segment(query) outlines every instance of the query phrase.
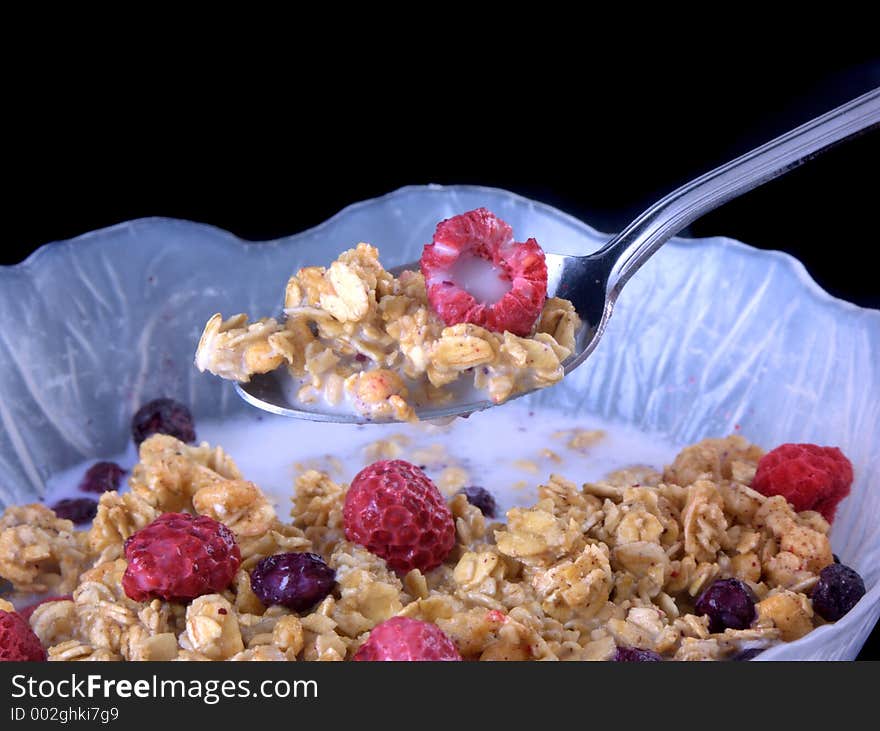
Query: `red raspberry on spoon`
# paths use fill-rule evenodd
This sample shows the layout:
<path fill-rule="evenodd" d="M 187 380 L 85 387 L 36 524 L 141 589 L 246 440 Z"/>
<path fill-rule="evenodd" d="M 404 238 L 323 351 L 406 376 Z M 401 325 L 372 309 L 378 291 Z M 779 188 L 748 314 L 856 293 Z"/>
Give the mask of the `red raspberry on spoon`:
<path fill-rule="evenodd" d="M 544 252 L 533 237 L 522 243 L 514 241 L 512 228 L 483 207 L 439 222 L 431 243 L 425 246 L 420 261 L 430 305 L 447 326 L 463 323 L 471 323 L 495 332 L 509 331 L 518 336 L 529 336 L 541 312 L 547 296 L 548 275 Z"/>

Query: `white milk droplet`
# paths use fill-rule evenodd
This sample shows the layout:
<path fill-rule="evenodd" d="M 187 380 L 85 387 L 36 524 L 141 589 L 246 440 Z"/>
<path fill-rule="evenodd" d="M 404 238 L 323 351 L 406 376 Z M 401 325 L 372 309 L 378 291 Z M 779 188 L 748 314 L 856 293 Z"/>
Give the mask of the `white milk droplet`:
<path fill-rule="evenodd" d="M 451 270 L 454 282 L 473 296 L 480 302 L 486 304 L 493 304 L 500 300 L 511 288 L 511 282 L 502 278 L 502 271 L 483 258 L 474 256 L 462 256 L 456 261 Z"/>

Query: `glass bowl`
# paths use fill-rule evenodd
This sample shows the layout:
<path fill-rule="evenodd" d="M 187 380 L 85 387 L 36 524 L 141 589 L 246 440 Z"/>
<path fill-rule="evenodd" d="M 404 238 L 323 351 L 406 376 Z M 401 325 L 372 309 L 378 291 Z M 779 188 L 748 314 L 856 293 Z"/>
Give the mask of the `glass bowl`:
<path fill-rule="evenodd" d="M 247 410 L 227 382 L 199 373 L 191 363 L 202 325 L 215 312 L 279 313 L 286 279 L 299 266 L 324 264 L 361 240 L 379 246 L 385 267 L 417 259 L 439 220 L 483 205 L 556 253 L 586 254 L 598 248 L 608 237 L 552 207 L 504 191 L 479 186 L 412 186 L 350 206 L 314 229 L 271 242 L 247 243 L 216 227 L 160 217 L 136 220 L 42 247 L 23 263 L 0 269 L 0 506 L 37 500 L 48 476 L 83 460 L 123 452 L 129 440 L 129 420 L 138 405 L 157 396 L 171 396 L 191 405 L 197 419 L 222 417 Z M 535 406 L 625 422 L 683 443 L 738 432 L 767 449 L 785 441 L 839 445 L 854 463 L 856 478 L 851 495 L 841 504 L 831 535 L 833 549 L 863 576 L 869 593 L 841 622 L 818 628 L 803 639 L 765 651 L 763 659 L 854 659 L 880 614 L 880 336 L 880 311 L 859 308 L 823 292 L 797 260 L 783 253 L 762 251 L 726 238 L 670 241 L 624 289 L 602 342 L 588 361 L 560 384 L 528 397 Z"/>

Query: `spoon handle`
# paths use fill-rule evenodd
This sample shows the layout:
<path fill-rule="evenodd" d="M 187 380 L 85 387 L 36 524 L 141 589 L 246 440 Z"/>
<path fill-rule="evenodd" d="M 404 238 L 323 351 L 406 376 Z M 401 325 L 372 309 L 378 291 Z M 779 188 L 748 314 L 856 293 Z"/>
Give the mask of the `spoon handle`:
<path fill-rule="evenodd" d="M 783 174 L 814 157 L 834 144 L 880 124 L 880 87 L 820 116 L 709 172 L 677 189 L 650 207 L 590 258 L 607 262 L 608 270 L 606 293 L 612 303 L 626 282 L 666 241 L 705 213 Z"/>

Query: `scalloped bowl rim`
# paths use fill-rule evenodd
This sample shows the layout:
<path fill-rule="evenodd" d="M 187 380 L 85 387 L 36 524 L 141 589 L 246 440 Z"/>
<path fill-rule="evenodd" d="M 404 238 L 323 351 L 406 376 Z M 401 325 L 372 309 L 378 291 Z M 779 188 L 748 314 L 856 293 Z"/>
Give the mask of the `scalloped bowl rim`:
<path fill-rule="evenodd" d="M 456 193 L 457 192 L 503 194 L 518 202 L 530 205 L 547 215 L 562 220 L 592 237 L 609 239 L 611 235 L 594 228 L 580 219 L 549 204 L 498 187 L 464 184 L 448 185 L 429 184 L 403 186 L 387 193 L 347 205 L 325 220 L 307 229 L 273 239 L 257 240 L 244 239 L 221 227 L 207 223 L 166 216 L 147 216 L 128 220 L 83 233 L 68 239 L 61 239 L 43 244 L 19 263 L 2 266 L 0 270 L 20 268 L 26 270 L 34 267 L 47 252 L 61 245 L 72 245 L 78 242 L 102 237 L 114 231 L 142 224 L 153 222 L 175 225 L 191 226 L 213 231 L 230 243 L 245 247 L 286 244 L 331 226 L 336 220 L 344 217 L 357 210 L 419 190 Z M 673 237 L 668 243 L 691 246 L 699 244 L 735 248 L 753 255 L 767 256 L 784 262 L 814 296 L 847 309 L 870 313 L 875 312 L 880 316 L 880 310 L 859 306 L 831 294 L 819 285 L 800 260 L 784 251 L 769 249 L 760 249 L 733 238 L 724 236 L 706 237 Z"/>

